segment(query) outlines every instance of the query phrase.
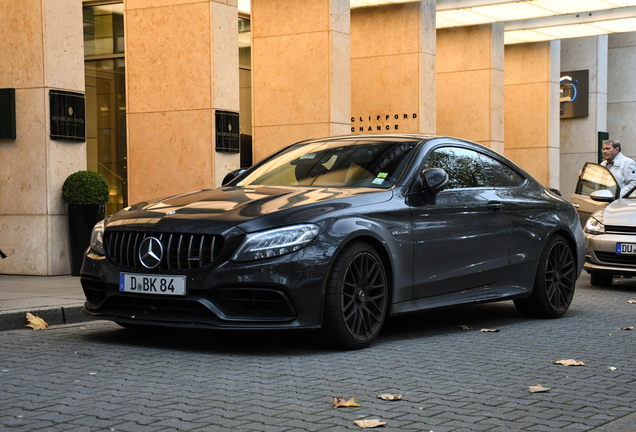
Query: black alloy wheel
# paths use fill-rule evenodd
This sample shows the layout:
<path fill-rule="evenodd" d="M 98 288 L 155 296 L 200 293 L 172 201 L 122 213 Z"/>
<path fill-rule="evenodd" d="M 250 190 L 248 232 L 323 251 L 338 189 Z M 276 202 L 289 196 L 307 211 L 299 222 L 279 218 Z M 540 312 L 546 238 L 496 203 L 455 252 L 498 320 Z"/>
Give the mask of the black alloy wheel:
<path fill-rule="evenodd" d="M 516 307 L 523 315 L 547 318 L 557 318 L 563 315 L 569 308 L 574 295 L 576 279 L 576 266 L 572 248 L 562 236 L 556 235 L 549 240 L 540 258 L 533 291 L 529 298 L 514 301 Z"/>
<path fill-rule="evenodd" d="M 388 303 L 388 286 L 385 271 L 382 262 L 374 249 L 365 243 L 354 243 L 347 246 L 338 257 L 331 273 L 327 284 L 323 325 L 323 333 L 329 343 L 339 348 L 354 349 L 364 348 L 370 345 L 378 335 L 384 322 Z"/>

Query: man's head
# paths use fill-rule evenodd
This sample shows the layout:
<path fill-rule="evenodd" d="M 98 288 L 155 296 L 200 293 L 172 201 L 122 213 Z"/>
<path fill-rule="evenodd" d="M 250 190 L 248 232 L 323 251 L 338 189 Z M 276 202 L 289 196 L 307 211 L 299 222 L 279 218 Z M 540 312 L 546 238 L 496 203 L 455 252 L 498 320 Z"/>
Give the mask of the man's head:
<path fill-rule="evenodd" d="M 606 161 L 610 162 L 613 161 L 618 154 L 621 150 L 621 146 L 620 142 L 613 140 L 608 140 L 603 144 L 602 151 L 603 155 Z"/>

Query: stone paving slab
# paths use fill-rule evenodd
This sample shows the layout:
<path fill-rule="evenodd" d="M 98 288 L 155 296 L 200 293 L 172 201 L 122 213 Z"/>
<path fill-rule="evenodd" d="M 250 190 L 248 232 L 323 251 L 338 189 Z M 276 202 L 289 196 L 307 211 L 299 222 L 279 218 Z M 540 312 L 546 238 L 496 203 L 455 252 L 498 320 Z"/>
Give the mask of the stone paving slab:
<path fill-rule="evenodd" d="M 321 347 L 310 333 L 181 331 L 133 332 L 106 321 L 56 326 L 42 331 L 25 330 L 0 331 L 0 431 L 225 431 L 330 431 L 359 430 L 353 420 L 377 418 L 387 422 L 386 430 L 425 431 L 636 431 L 636 332 L 620 328 L 636 325 L 636 305 L 627 302 L 636 298 L 636 281 L 625 280 L 611 288 L 600 289 L 589 286 L 589 277 L 581 277 L 572 308 L 564 318 L 556 320 L 532 320 L 521 317 L 510 302 L 460 307 L 391 319 L 375 344 L 362 351 L 338 352 Z M 333 396 L 354 397 L 361 407 L 332 409 Z M 585 362 L 585 367 L 565 367 L 551 362 L 571 358 Z M 389 403 L 375 396 L 382 393 L 403 393 L 403 400 Z M 552 388 L 551 392 L 531 394 L 527 387 L 537 384 Z M 500 333 L 481 333 L 480 328 L 500 328 Z M 459 325 L 468 325 L 472 330 L 459 330 Z"/>

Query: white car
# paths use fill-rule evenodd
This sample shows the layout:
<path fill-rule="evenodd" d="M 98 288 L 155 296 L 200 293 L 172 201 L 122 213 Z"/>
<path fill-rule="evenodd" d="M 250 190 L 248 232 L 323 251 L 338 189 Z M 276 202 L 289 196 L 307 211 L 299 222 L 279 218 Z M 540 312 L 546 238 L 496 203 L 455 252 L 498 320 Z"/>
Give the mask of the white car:
<path fill-rule="evenodd" d="M 586 164 L 571 201 L 577 208 L 586 239 L 586 261 L 583 268 L 591 275 L 591 284 L 595 286 L 612 286 L 613 278 L 618 276 L 629 277 L 636 276 L 636 188 L 632 189 L 625 197 L 620 198 L 618 185 L 611 173 L 605 167 L 595 164 Z"/>

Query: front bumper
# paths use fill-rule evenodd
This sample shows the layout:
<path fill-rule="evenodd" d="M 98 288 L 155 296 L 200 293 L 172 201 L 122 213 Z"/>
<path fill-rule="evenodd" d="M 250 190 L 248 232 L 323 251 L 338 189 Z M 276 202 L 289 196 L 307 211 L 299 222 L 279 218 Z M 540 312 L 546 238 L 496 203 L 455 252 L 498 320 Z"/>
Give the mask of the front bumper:
<path fill-rule="evenodd" d="M 610 234 L 592 235 L 586 234 L 586 260 L 583 269 L 589 273 L 608 274 L 619 276 L 636 276 L 636 255 L 625 255 L 616 253 L 616 245 L 619 243 L 636 243 L 636 236 L 621 234 Z"/>
<path fill-rule="evenodd" d="M 123 292 L 119 291 L 119 273 L 140 273 L 115 266 L 108 259 L 89 250 L 84 259 L 81 274 L 81 283 L 87 299 L 82 312 L 92 318 L 111 320 L 125 324 L 137 324 L 179 327 L 197 327 L 223 329 L 267 329 L 318 328 L 321 324 L 324 283 L 336 246 L 315 241 L 303 249 L 294 253 L 274 258 L 243 263 L 226 261 L 195 270 L 165 273 L 166 276 L 186 275 L 186 296 L 172 296 Z"/>

